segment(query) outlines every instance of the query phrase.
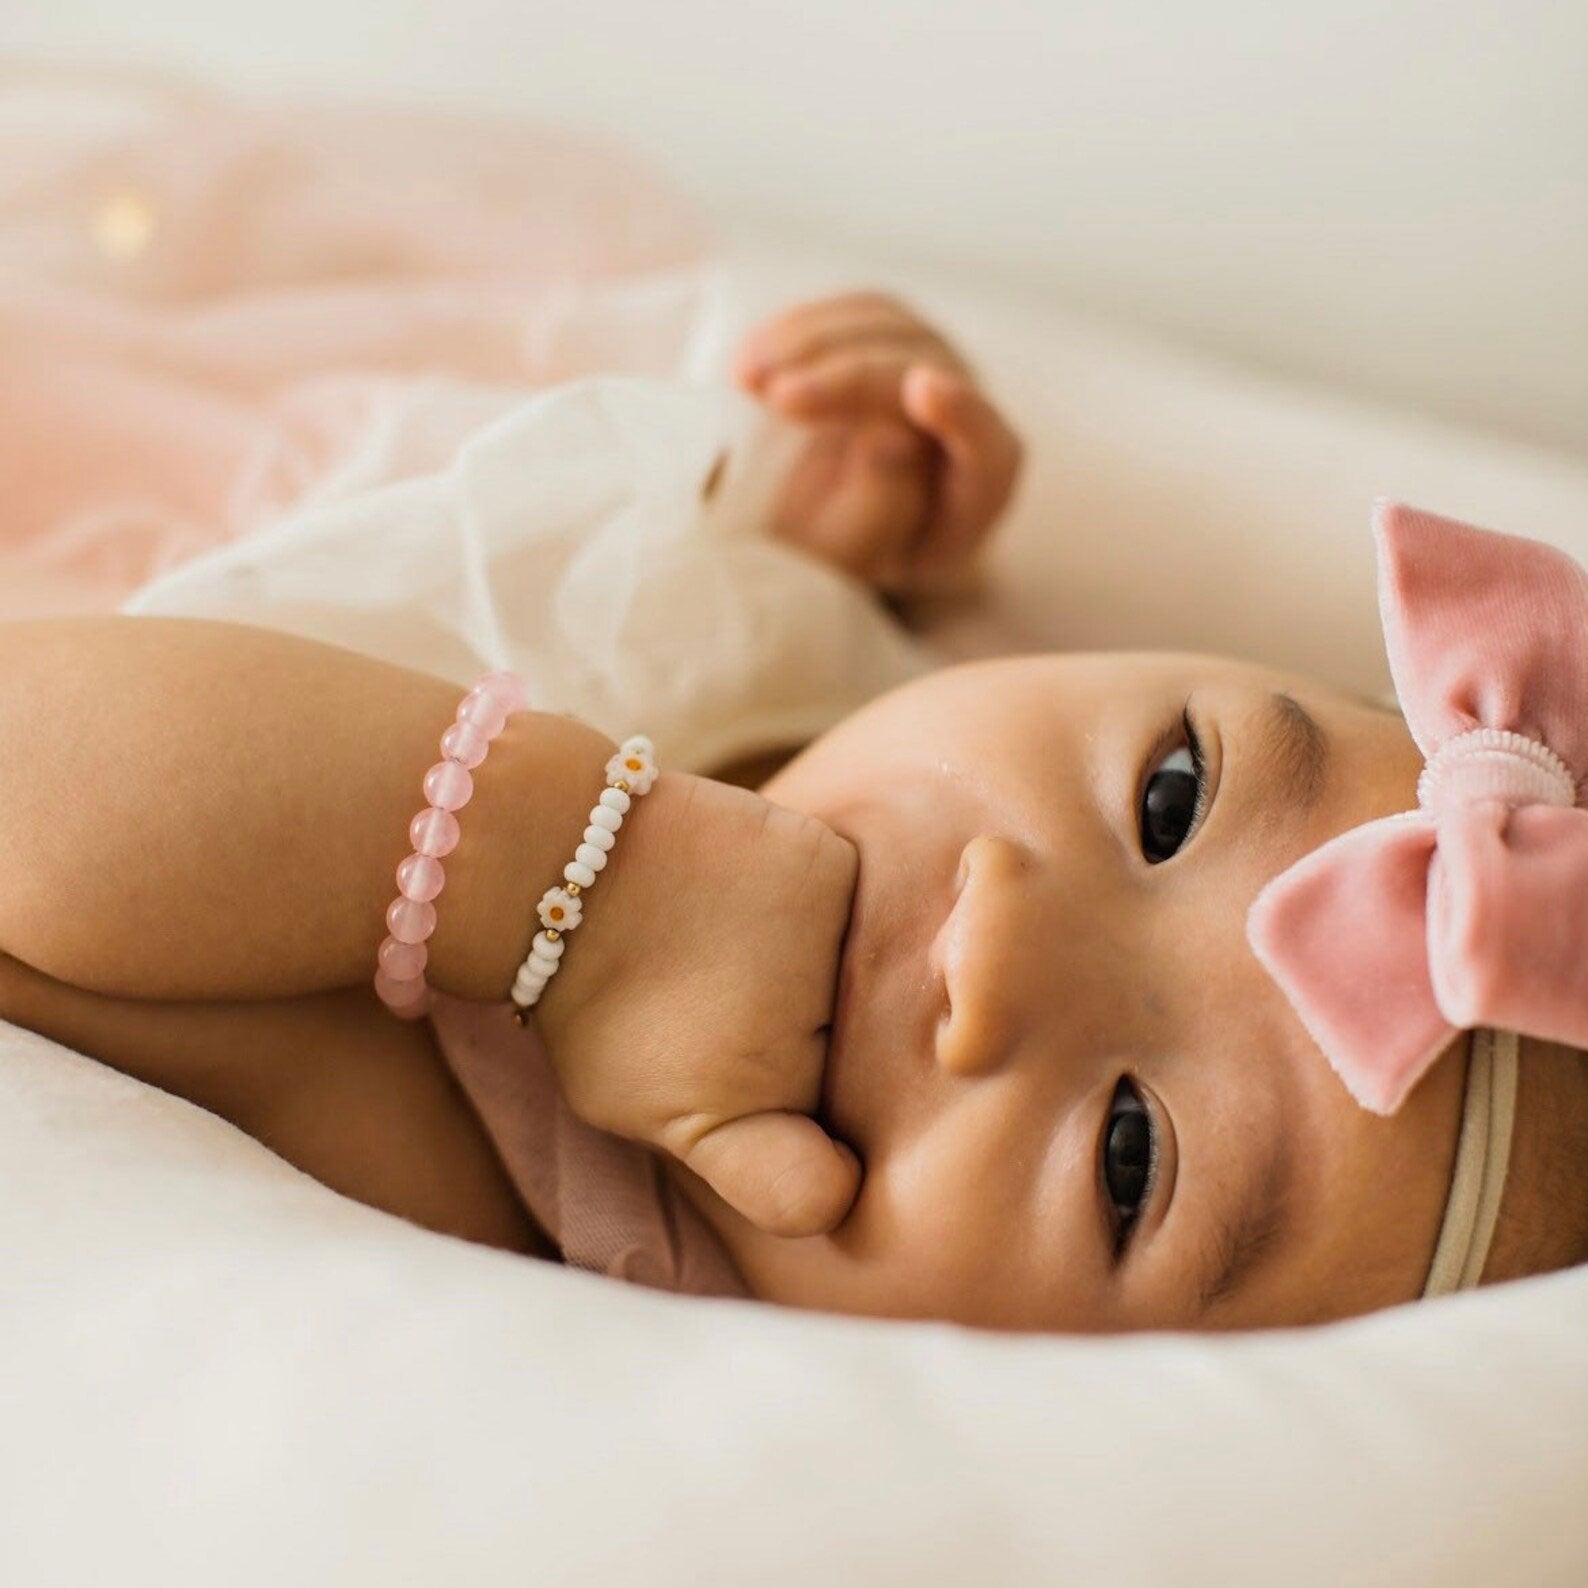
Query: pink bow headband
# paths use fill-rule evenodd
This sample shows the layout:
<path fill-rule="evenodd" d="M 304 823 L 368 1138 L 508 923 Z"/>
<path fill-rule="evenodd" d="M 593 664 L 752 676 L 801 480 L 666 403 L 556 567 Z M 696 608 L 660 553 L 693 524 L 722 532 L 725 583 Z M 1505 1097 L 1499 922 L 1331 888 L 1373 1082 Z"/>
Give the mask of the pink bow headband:
<path fill-rule="evenodd" d="M 1348 830 L 1280 874 L 1256 898 L 1246 924 L 1251 945 L 1358 1102 L 1377 1113 L 1393 1113 L 1459 1030 L 1490 1027 L 1588 1047 L 1588 814 L 1582 794 L 1588 767 L 1588 578 L 1572 558 L 1539 543 L 1492 533 L 1390 503 L 1376 510 L 1380 608 L 1392 674 L 1406 722 L 1427 763 L 1418 783 L 1418 809 Z"/>

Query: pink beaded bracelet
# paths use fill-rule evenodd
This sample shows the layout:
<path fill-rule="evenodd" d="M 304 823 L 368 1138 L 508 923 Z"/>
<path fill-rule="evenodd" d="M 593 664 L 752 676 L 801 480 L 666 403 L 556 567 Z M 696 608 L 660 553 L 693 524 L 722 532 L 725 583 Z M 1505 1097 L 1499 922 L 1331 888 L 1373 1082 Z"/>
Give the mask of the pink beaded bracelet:
<path fill-rule="evenodd" d="M 522 680 L 509 672 L 487 674 L 466 694 L 439 745 L 443 759 L 427 771 L 422 785 L 428 805 L 414 817 L 408 832 L 414 851 L 397 867 L 398 896 L 385 914 L 389 934 L 380 945 L 374 987 L 384 1004 L 401 1019 L 419 1019 L 429 1011 L 432 997 L 424 975 L 428 954 L 426 943 L 436 927 L 435 899 L 445 886 L 441 860 L 455 848 L 461 835 L 456 814 L 473 796 L 473 772 L 486 758 L 490 742 L 501 733 L 510 714 L 524 709 L 528 699 Z"/>

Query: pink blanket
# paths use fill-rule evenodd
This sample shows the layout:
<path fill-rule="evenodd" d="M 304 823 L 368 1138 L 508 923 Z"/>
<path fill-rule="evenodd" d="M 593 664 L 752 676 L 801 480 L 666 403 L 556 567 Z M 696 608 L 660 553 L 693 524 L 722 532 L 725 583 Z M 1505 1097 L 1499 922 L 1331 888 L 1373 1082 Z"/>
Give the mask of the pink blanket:
<path fill-rule="evenodd" d="M 693 261 L 704 243 L 698 220 L 672 191 L 630 158 L 564 132 L 448 114 L 230 102 L 164 78 L 0 68 L 0 481 L 0 618 L 110 608 L 152 575 L 220 541 L 261 528 L 326 474 L 394 384 L 441 379 L 533 387 L 581 372 L 556 333 L 580 287 Z"/>

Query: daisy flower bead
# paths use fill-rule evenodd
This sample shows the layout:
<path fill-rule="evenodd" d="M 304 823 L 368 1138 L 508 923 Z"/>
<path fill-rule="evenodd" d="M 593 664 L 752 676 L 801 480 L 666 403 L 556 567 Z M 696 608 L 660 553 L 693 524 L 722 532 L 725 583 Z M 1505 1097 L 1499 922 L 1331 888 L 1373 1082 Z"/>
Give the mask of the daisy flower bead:
<path fill-rule="evenodd" d="M 633 799 L 650 791 L 659 775 L 652 741 L 642 734 L 625 739 L 605 767 L 607 784 L 590 810 L 575 856 L 564 868 L 564 884 L 547 890 L 536 909 L 544 930 L 536 934 L 530 952 L 518 970 L 511 991 L 517 1023 L 525 1026 L 548 981 L 557 973 L 566 947 L 565 934 L 580 924 L 582 917 L 582 891 L 595 883 L 598 873 L 605 868 Z M 460 713 L 460 721 L 466 728 L 473 724 Z"/>
<path fill-rule="evenodd" d="M 544 927 L 562 932 L 578 927 L 582 918 L 582 908 L 579 898 L 569 893 L 564 887 L 554 887 L 546 891 L 537 908 L 539 917 Z"/>
<path fill-rule="evenodd" d="M 605 769 L 608 783 L 624 782 L 632 793 L 642 796 L 650 791 L 659 773 L 654 758 L 654 748 L 651 741 L 643 735 L 636 735 L 624 741 L 617 754 L 610 758 Z"/>

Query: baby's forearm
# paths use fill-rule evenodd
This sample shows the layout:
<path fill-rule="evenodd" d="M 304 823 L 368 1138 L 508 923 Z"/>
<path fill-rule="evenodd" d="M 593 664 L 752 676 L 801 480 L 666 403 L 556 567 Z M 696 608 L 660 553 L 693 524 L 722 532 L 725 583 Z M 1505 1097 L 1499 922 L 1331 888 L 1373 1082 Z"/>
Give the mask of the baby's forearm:
<path fill-rule="evenodd" d="M 198 620 L 109 617 L 0 624 L 0 950 L 64 982 L 105 994 L 171 999 L 281 997 L 353 984 L 371 977 L 411 819 L 424 803 L 420 784 L 462 694 L 457 684 L 272 631 Z M 448 858 L 427 974 L 433 986 L 465 998 L 504 998 L 535 929 L 534 904 L 574 852 L 613 742 L 567 716 L 517 713 L 476 772 L 474 797 L 459 813 L 462 841 Z"/>

